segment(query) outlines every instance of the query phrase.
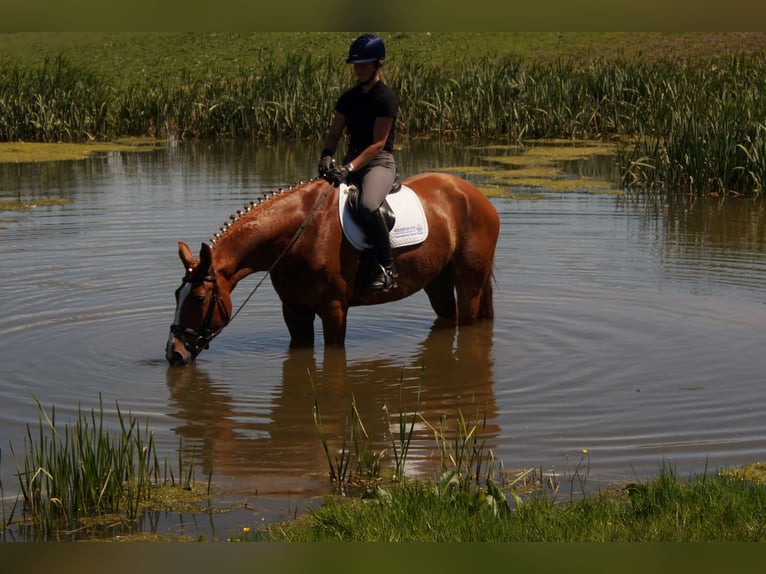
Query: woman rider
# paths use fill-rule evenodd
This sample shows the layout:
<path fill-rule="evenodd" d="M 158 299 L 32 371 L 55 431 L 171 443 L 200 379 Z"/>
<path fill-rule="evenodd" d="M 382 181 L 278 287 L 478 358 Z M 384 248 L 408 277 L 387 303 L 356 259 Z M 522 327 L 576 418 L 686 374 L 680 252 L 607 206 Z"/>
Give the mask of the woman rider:
<path fill-rule="evenodd" d="M 336 104 L 334 116 L 325 139 L 319 165 L 319 175 L 336 184 L 344 179 L 356 184 L 360 191 L 359 214 L 364 231 L 372 245 L 377 264 L 369 288 L 374 290 L 387 291 L 398 286 L 388 231 L 384 218 L 379 209 L 393 185 L 396 177 L 396 165 L 393 153 L 398 102 L 393 90 L 381 80 L 380 69 L 385 64 L 385 45 L 377 35 L 365 34 L 360 36 L 351 44 L 346 62 L 353 65 L 357 81 L 356 85 L 342 93 Z M 333 157 L 344 129 L 348 130 L 349 144 L 341 166 L 335 165 Z"/>

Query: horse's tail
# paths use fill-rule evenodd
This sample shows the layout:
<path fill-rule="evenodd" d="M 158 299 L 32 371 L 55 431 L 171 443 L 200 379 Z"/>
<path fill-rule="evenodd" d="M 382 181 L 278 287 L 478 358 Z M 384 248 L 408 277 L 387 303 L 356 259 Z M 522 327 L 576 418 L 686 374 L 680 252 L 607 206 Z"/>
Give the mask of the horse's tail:
<path fill-rule="evenodd" d="M 495 272 L 491 271 L 482 289 L 477 317 L 478 320 L 487 319 L 494 319 L 493 291 L 494 273 Z"/>

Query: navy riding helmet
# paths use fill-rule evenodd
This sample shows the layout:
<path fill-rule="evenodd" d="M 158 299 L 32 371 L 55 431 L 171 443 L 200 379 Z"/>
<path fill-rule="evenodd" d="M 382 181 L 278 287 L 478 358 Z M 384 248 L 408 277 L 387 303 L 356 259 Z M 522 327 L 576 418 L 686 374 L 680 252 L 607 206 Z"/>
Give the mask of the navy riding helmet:
<path fill-rule="evenodd" d="M 348 57 L 346 63 L 351 64 L 377 62 L 382 65 L 385 59 L 385 47 L 382 39 L 375 35 L 371 34 L 363 34 L 354 40 L 349 49 Z"/>

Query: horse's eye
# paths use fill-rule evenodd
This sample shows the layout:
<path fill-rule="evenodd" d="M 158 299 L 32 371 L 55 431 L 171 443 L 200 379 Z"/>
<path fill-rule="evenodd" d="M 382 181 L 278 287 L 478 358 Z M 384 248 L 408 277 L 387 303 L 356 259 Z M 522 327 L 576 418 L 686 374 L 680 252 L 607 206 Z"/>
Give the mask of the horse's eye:
<path fill-rule="evenodd" d="M 194 296 L 194 299 L 196 303 L 200 305 L 204 304 L 206 297 L 204 296 L 200 295 L 198 296 Z"/>

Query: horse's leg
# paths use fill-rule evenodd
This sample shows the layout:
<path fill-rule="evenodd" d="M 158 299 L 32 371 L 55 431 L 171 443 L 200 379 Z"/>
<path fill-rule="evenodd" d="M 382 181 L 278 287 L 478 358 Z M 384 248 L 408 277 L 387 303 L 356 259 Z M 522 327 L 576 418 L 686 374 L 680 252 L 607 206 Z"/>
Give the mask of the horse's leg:
<path fill-rule="evenodd" d="M 314 323 L 315 313 L 313 309 L 299 305 L 289 305 L 283 302 L 282 307 L 283 317 L 291 337 L 290 347 L 300 347 L 313 346 L 314 342 Z"/>
<path fill-rule="evenodd" d="M 326 347 L 334 346 L 339 347 L 344 347 L 346 331 L 348 306 L 336 299 L 331 301 L 323 308 L 319 311 L 319 315 L 322 321 L 324 341 Z"/>
<path fill-rule="evenodd" d="M 493 291 L 493 282 L 494 278 L 491 272 L 486 281 L 481 294 L 478 312 L 477 319 L 481 320 L 494 318 Z"/>
<path fill-rule="evenodd" d="M 499 234 L 499 218 L 492 208 L 485 210 L 479 208 L 474 211 L 465 224 L 469 232 L 464 233 L 464 237 L 453 257 L 455 268 L 455 278 L 458 312 L 458 324 L 467 325 L 481 319 L 490 319 L 494 316 L 492 297 L 493 263 L 496 244 Z"/>
<path fill-rule="evenodd" d="M 476 268 L 469 268 L 458 271 L 456 281 L 458 316 L 458 324 L 463 325 L 469 325 L 480 319 L 489 319 L 493 318 L 492 287 L 492 277 L 491 268 L 486 269 Z"/>
<path fill-rule="evenodd" d="M 455 297 L 455 289 L 452 265 L 448 265 L 427 285 L 424 288 L 433 309 L 438 317 L 453 319 L 457 316 L 457 309 Z"/>

